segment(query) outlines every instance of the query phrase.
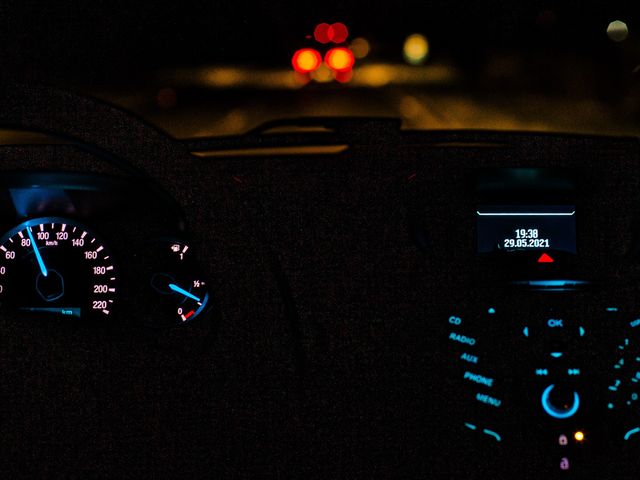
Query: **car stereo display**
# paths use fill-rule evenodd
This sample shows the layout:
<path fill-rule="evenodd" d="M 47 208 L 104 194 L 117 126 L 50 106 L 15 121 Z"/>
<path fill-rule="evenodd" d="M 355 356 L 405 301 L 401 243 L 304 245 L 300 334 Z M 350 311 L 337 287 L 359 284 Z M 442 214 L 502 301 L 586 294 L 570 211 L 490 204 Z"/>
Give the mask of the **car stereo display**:
<path fill-rule="evenodd" d="M 576 254 L 576 224 L 575 220 L 576 212 L 575 206 L 559 205 L 529 206 L 509 206 L 486 205 L 477 207 L 477 245 L 478 253 L 508 252 L 518 252 L 534 250 L 543 250 L 558 251 Z"/>

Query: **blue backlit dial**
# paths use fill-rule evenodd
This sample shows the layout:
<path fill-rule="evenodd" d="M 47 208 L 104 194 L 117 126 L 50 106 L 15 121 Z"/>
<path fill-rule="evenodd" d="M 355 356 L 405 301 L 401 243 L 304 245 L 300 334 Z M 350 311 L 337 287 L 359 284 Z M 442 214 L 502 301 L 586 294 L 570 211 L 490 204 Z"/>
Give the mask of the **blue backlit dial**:
<path fill-rule="evenodd" d="M 112 314 L 117 292 L 118 274 L 111 253 L 101 240 L 87 228 L 73 221 L 60 218 L 47 217 L 27 221 L 10 230 L 0 240 L 0 306 L 4 309 L 27 315 L 52 315 L 72 317 L 105 317 Z"/>

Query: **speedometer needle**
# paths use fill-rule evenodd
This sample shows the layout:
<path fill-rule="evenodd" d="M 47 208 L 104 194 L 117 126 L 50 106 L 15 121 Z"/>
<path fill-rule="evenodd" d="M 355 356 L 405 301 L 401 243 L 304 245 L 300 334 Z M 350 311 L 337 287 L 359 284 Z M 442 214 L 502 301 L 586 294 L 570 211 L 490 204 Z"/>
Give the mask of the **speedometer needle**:
<path fill-rule="evenodd" d="M 173 284 L 169 284 L 169 288 L 173 291 L 181 294 L 186 297 L 194 300 L 197 302 L 201 302 L 200 298 L 199 298 L 187 291 L 172 283 Z"/>
<path fill-rule="evenodd" d="M 44 277 L 48 277 L 48 271 L 45 265 L 41 255 L 35 241 L 31 231 L 31 227 L 27 227 L 27 232 L 37 260 L 42 274 Z"/>

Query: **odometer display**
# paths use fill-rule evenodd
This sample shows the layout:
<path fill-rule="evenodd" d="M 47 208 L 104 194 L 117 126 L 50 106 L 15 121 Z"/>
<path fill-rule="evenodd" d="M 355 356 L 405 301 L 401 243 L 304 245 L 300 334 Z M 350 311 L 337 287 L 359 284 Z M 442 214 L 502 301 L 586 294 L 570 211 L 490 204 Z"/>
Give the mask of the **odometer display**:
<path fill-rule="evenodd" d="M 22 223 L 4 235 L 0 241 L 0 305 L 3 309 L 26 313 L 78 317 L 104 317 L 112 313 L 117 291 L 117 272 L 111 253 L 101 240 L 87 228 L 73 221 L 57 218 L 39 218 Z"/>

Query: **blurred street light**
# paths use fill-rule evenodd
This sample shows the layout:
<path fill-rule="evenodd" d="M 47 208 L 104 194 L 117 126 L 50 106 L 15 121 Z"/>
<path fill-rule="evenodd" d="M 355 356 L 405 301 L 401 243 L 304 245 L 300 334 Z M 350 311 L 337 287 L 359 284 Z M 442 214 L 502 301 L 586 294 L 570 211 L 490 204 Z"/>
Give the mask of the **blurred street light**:
<path fill-rule="evenodd" d="M 420 65 L 425 61 L 429 53 L 429 43 L 425 36 L 420 34 L 412 34 L 406 38 L 403 48 L 403 55 L 408 64 L 415 65 Z"/>
<path fill-rule="evenodd" d="M 628 37 L 629 31 L 627 25 L 623 22 L 619 20 L 615 20 L 610 23 L 607 28 L 607 34 L 610 39 L 616 42 L 620 42 L 624 40 Z"/>

